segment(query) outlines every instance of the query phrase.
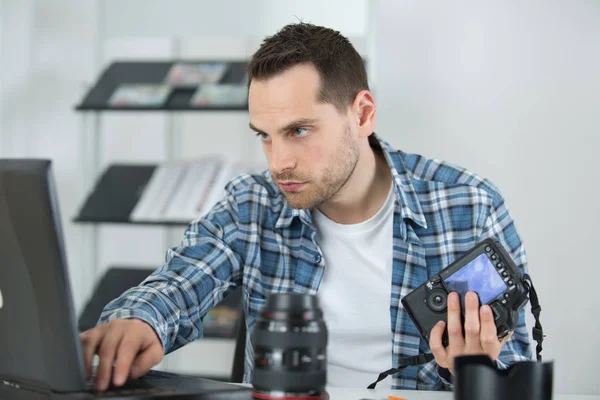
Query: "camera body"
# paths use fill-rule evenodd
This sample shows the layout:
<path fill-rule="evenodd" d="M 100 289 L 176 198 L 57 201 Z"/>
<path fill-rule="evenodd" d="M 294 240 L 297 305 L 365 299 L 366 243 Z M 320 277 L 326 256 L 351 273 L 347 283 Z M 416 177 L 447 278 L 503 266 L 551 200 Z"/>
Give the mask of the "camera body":
<path fill-rule="evenodd" d="M 439 320 L 447 321 L 447 295 L 452 292 L 456 292 L 461 296 L 462 317 L 464 322 L 464 297 L 468 291 L 473 291 L 478 294 L 481 305 L 489 304 L 493 312 L 499 338 L 503 338 L 517 326 L 519 310 L 524 307 L 528 300 L 528 292 L 522 280 L 522 275 L 510 256 L 498 240 L 490 238 L 479 243 L 450 265 L 431 277 L 423 284 L 402 298 L 402 304 L 424 339 L 428 344 L 431 330 Z M 447 331 L 442 338 L 443 345 L 448 346 Z"/>

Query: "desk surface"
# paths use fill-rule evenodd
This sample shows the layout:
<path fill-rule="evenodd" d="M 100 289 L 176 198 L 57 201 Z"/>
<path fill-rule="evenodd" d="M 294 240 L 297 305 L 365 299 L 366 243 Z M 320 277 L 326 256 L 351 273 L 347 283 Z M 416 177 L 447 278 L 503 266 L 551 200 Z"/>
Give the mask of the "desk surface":
<path fill-rule="evenodd" d="M 453 394 L 450 392 L 413 391 L 396 391 L 381 389 L 376 389 L 372 390 L 366 389 L 338 388 L 328 388 L 327 390 L 330 396 L 330 400 L 388 400 L 388 395 L 390 395 L 408 400 L 453 400 Z M 554 394 L 553 400 L 600 400 L 600 396 L 592 395 L 558 395 Z"/>

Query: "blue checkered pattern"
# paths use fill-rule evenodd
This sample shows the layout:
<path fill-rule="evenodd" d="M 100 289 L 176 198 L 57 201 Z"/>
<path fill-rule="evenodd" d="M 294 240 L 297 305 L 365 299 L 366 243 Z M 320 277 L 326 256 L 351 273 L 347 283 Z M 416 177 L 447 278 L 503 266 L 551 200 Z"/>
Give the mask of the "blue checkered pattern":
<path fill-rule="evenodd" d="M 140 318 L 154 327 L 166 351 L 170 352 L 202 337 L 202 317 L 229 292 L 239 285 L 243 285 L 243 301 L 248 330 L 246 351 L 245 382 L 252 382 L 253 350 L 251 338 L 257 316 L 269 292 L 294 292 L 317 293 L 326 266 L 315 238 L 316 231 L 309 210 L 292 209 L 281 194 L 267 171 L 259 175 L 244 175 L 236 178 L 227 185 L 224 199 L 205 216 L 191 223 L 186 231 L 182 246 L 168 250 L 165 264 L 138 286 L 129 290 L 106 306 L 98 323 L 117 318 Z M 526 272 L 526 254 L 520 238 L 500 192 L 491 182 L 457 166 L 395 150 L 373 133 L 371 144 L 382 149 L 392 174 L 396 193 L 394 219 L 393 269 L 390 313 L 393 338 L 391 345 L 392 366 L 397 366 L 398 359 L 429 351 L 428 344 L 424 342 L 401 304 L 400 299 L 486 237 L 494 237 L 501 241 L 522 271 Z M 407 368 L 393 377 L 392 388 L 397 389 L 448 390 L 452 387 L 439 376 L 435 360 L 424 365 Z M 503 349 L 499 359 L 500 368 L 514 362 L 531 359 L 531 347 L 522 309 L 518 326 L 513 336 Z"/>

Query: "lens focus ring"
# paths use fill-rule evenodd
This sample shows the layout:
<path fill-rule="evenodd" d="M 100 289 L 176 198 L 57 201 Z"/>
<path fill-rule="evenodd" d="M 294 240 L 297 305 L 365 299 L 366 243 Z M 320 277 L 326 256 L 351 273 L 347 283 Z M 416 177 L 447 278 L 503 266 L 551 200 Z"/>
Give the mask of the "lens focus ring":
<path fill-rule="evenodd" d="M 328 336 L 322 312 L 315 297 L 310 295 L 291 293 L 272 293 L 269 297 L 255 325 L 254 338 L 254 365 L 253 382 L 254 390 L 262 395 L 270 393 L 281 392 L 294 398 L 299 395 L 308 396 L 325 393 L 326 377 L 326 351 Z"/>

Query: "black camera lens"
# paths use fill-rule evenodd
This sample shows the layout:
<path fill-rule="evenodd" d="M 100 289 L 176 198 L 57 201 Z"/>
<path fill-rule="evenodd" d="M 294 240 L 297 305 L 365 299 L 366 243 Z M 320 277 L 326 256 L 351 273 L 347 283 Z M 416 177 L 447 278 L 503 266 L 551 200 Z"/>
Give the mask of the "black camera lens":
<path fill-rule="evenodd" d="M 322 311 L 315 296 L 295 293 L 274 293 L 269 295 L 255 326 L 254 341 L 253 397 L 259 399 L 292 399 L 299 398 L 315 400 L 329 399 L 325 390 L 326 380 L 326 352 L 328 335 Z"/>
<path fill-rule="evenodd" d="M 440 289 L 434 289 L 428 294 L 427 299 L 427 303 L 432 310 L 436 312 L 440 312 L 445 310 L 447 305 L 447 294 L 444 290 Z"/>

